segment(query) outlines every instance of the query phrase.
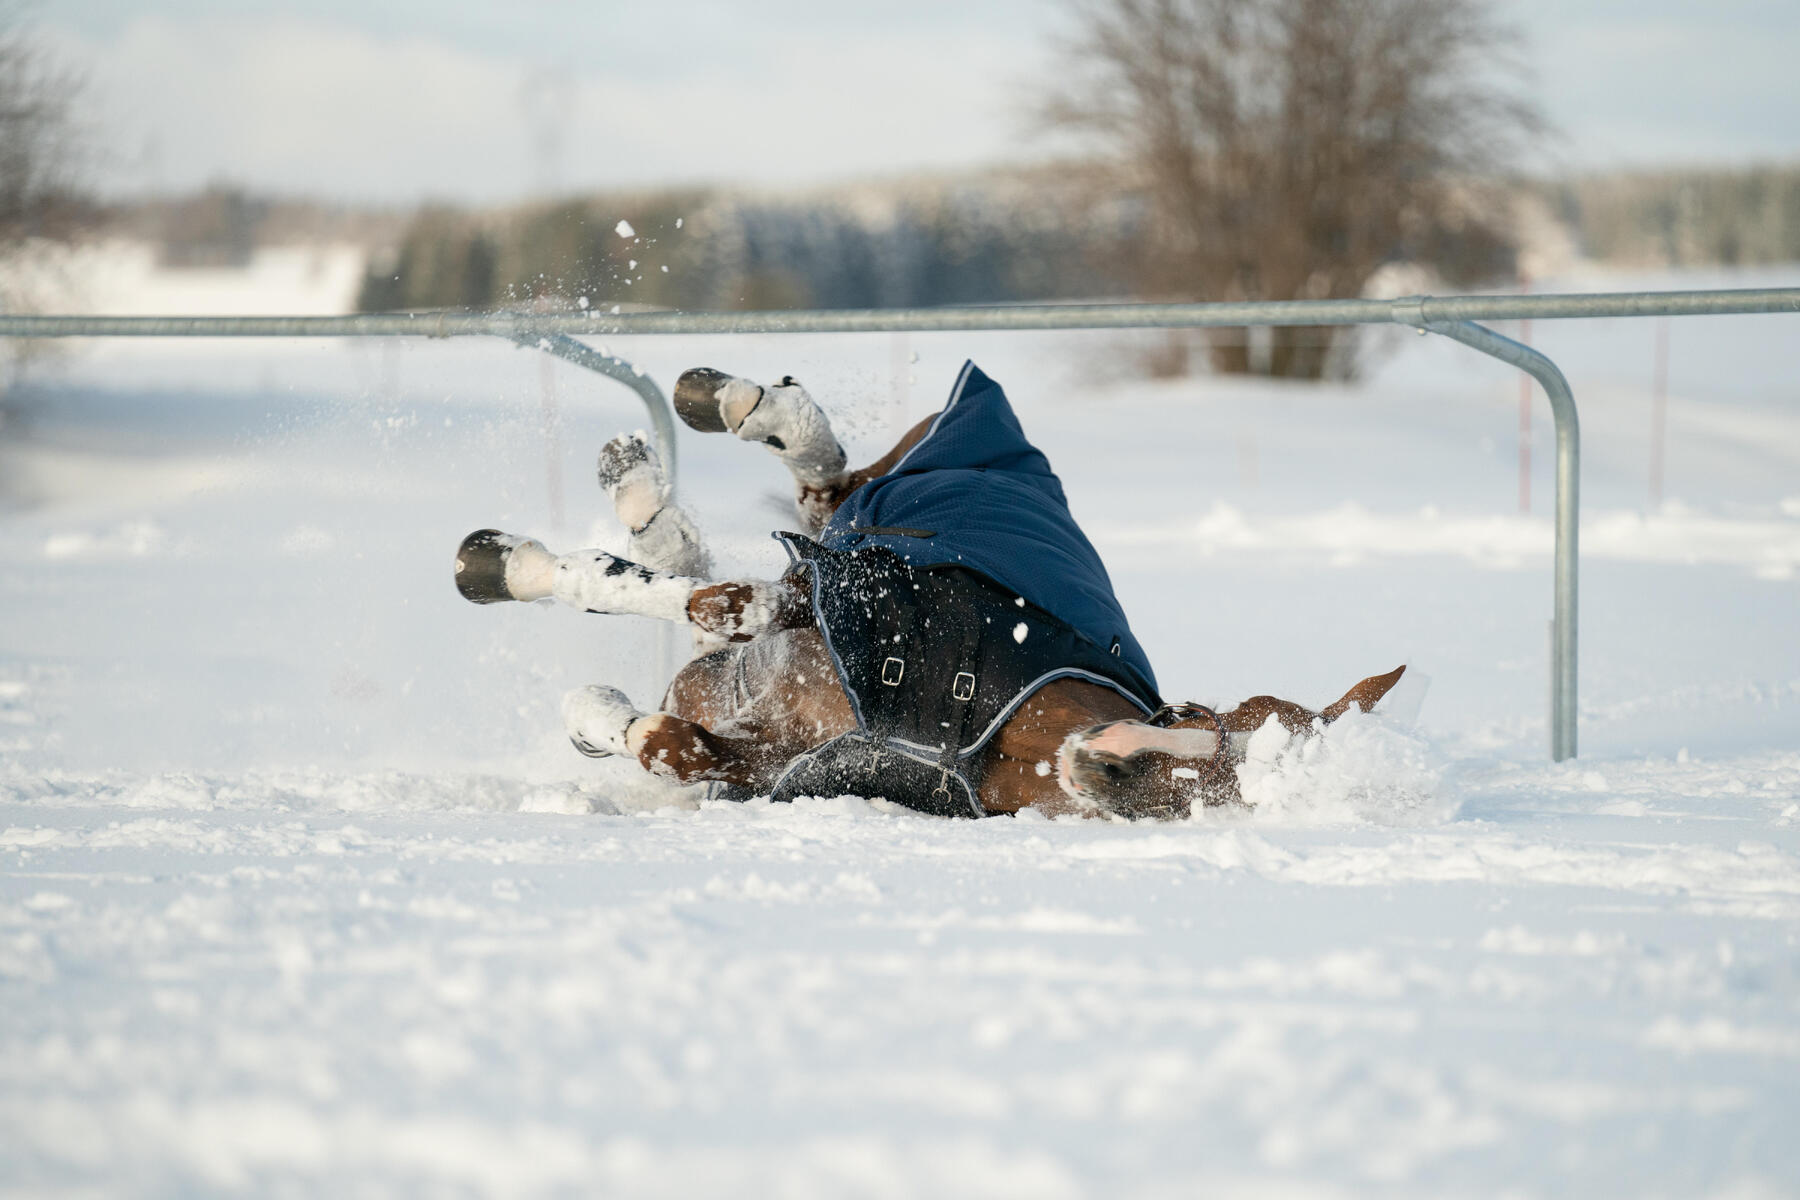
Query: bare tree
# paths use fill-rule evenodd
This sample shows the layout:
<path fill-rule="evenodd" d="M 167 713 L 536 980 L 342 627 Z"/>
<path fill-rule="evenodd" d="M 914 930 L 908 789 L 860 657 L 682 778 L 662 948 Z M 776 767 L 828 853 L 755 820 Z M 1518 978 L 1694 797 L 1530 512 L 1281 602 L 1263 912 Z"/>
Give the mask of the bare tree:
<path fill-rule="evenodd" d="M 1507 168 L 1524 135 L 1542 125 L 1534 108 L 1517 94 L 1509 54 L 1514 38 L 1491 18 L 1486 0 L 1087 0 L 1076 8 L 1077 26 L 1043 110 L 1052 123 L 1090 136 L 1125 181 L 1148 200 L 1138 280 L 1153 297 L 1215 300 L 1357 297 L 1376 268 L 1411 245 L 1443 244 L 1444 228 L 1470 225 L 1469 188 Z M 1334 330 L 1273 329 L 1267 369 L 1278 376 L 1317 377 L 1324 372 Z M 1227 330 L 1211 347 L 1216 369 L 1243 372 L 1251 367 L 1244 339 Z"/>
<path fill-rule="evenodd" d="M 15 6 L 0 4 L 0 247 L 11 246 L 31 236 L 64 236 L 81 214 L 74 177 L 77 166 L 77 131 L 72 113 L 79 80 L 34 43 Z"/>
<path fill-rule="evenodd" d="M 33 42 L 17 4 L 0 0 L 0 312 L 32 308 L 55 269 L 34 254 L 33 239 L 66 239 L 91 218 L 91 209 L 76 190 L 75 177 L 79 164 L 78 135 L 73 109 L 79 81 Z M 12 378 L 28 363 L 51 354 L 47 340 L 0 339 L 0 364 Z M 9 424 L 12 416 L 5 396 L 13 379 L 0 377 L 0 428 Z"/>

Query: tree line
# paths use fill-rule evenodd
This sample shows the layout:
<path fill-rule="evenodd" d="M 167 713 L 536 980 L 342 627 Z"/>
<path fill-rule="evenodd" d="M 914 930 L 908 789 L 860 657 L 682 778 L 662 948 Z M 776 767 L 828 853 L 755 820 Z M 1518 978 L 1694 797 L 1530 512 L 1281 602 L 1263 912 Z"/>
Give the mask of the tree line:
<path fill-rule="evenodd" d="M 496 210 L 433 205 L 402 215 L 255 200 L 232 188 L 101 211 L 80 198 L 75 83 L 0 7 L 0 254 L 30 238 L 63 237 L 94 220 L 161 228 L 169 266 L 241 264 L 276 229 L 327 228 L 375 247 L 357 302 L 362 310 L 626 305 L 691 309 L 848 308 L 1120 298 L 1151 300 L 1271 300 L 1358 297 L 1388 263 L 1428 265 L 1452 288 L 1517 278 L 1514 206 L 1523 192 L 1558 215 L 1590 256 L 1619 262 L 1744 263 L 1800 260 L 1800 168 L 1654 174 L 1535 183 L 1520 180 L 1520 153 L 1546 126 L 1523 87 L 1518 38 L 1491 0 L 1067 0 L 1068 28 L 1061 59 L 1036 92 L 1036 122 L 1066 157 L 1063 164 L 785 196 L 701 188 L 572 197 Z M 1214 369 L 1314 378 L 1328 371 L 1342 330 L 1276 329 L 1253 352 L 1236 330 L 1206 345 Z"/>
<path fill-rule="evenodd" d="M 1142 297 L 1161 291 L 1146 196 L 1118 189 L 1096 207 L 1089 168 L 1069 167 L 1060 172 L 996 173 L 952 183 L 909 182 L 759 199 L 725 191 L 600 195 L 548 205 L 481 211 L 426 207 L 407 219 L 386 217 L 361 300 L 365 310 L 573 303 L 578 298 L 678 308 L 870 307 Z M 1448 287 L 1501 286 L 1517 282 L 1519 235 L 1508 217 L 1520 200 L 1533 200 L 1568 233 L 1580 257 L 1623 267 L 1770 265 L 1800 262 L 1800 164 L 1681 170 L 1631 170 L 1549 179 L 1519 179 L 1487 192 L 1465 222 L 1444 220 L 1392 243 L 1384 260 L 1431 266 Z M 616 236 L 620 219 L 631 221 L 642 243 Z M 1222 298 L 1195 287 L 1194 298 Z"/>
<path fill-rule="evenodd" d="M 474 212 L 435 206 L 420 210 L 395 246 L 373 257 L 358 304 L 365 311 L 425 307 L 578 306 L 581 302 L 694 309 L 867 308 L 1124 296 L 1132 289 L 1117 248 L 1131 241 L 1140 222 L 1129 203 L 1080 211 L 1060 201 L 1053 171 L 937 184 L 914 182 L 805 196 L 751 196 L 729 191 L 681 191 L 588 197 L 498 211 Z"/>

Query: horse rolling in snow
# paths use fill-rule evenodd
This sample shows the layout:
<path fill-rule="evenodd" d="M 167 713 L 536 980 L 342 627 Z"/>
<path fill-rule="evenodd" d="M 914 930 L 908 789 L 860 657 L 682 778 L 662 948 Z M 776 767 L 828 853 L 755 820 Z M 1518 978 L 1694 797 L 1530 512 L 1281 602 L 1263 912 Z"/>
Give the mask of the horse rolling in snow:
<path fill-rule="evenodd" d="M 598 476 L 630 534 L 627 559 L 592 549 L 556 556 L 536 541 L 485 529 L 467 536 L 457 554 L 456 583 L 474 603 L 551 598 L 586 612 L 642 615 L 687 623 L 695 632 L 696 657 L 676 675 L 657 712 L 641 712 L 617 689 L 594 685 L 567 694 L 562 715 L 574 746 L 586 755 L 628 755 L 653 774 L 737 797 L 858 794 L 945 816 L 982 816 L 1020 811 L 1173 818 L 1205 806 L 1242 803 L 1235 771 L 1250 735 L 1272 717 L 1290 732 L 1307 734 L 1356 706 L 1371 710 L 1405 669 L 1365 679 L 1321 711 L 1262 695 L 1224 711 L 1161 701 L 1148 659 L 1129 628 L 1098 555 L 1076 525 L 1049 462 L 1026 439 L 1001 388 L 968 363 L 942 412 L 916 426 L 874 464 L 854 471 L 817 403 L 790 377 L 768 388 L 706 368 L 685 372 L 673 402 L 688 426 L 766 445 L 792 472 L 802 533 L 777 533 L 791 560 L 780 579 L 711 581 L 708 557 L 690 519 L 671 502 L 658 457 L 641 435 L 621 435 L 601 450 Z"/>

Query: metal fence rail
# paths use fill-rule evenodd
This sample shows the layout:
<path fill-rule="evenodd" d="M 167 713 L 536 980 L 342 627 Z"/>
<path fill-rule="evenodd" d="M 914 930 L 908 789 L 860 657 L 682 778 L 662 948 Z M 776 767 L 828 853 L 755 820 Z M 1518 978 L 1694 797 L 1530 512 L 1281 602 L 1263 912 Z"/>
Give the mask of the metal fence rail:
<path fill-rule="evenodd" d="M 1580 445 L 1578 411 L 1566 380 L 1551 359 L 1476 322 L 1494 320 L 1800 313 L 1800 287 L 1695 291 L 1510 295 L 1190 304 L 1067 304 L 876 310 L 765 312 L 404 313 L 314 317 L 104 316 L 0 315 L 0 337 L 420 337 L 497 336 L 553 354 L 616 379 L 638 393 L 649 411 L 673 487 L 676 449 L 672 411 L 660 388 L 630 364 L 575 341 L 575 336 L 985 331 L 1398 324 L 1443 335 L 1528 372 L 1543 386 L 1551 406 L 1557 441 L 1550 734 L 1552 759 L 1561 761 L 1577 754 L 1578 570 Z"/>
<path fill-rule="evenodd" d="M 82 336 L 498 336 L 513 339 L 541 334 L 639 335 L 1014 330 L 1058 330 L 1092 328 L 1188 328 L 1284 325 L 1427 324 L 1466 321 L 1800 312 L 1800 288 L 1693 291 L 1438 297 L 1418 296 L 1386 300 L 1269 301 L 1195 304 L 1075 304 L 772 312 L 587 312 L 565 314 L 432 312 L 311 317 L 105 316 L 0 315 L 0 336 L 51 337 Z"/>

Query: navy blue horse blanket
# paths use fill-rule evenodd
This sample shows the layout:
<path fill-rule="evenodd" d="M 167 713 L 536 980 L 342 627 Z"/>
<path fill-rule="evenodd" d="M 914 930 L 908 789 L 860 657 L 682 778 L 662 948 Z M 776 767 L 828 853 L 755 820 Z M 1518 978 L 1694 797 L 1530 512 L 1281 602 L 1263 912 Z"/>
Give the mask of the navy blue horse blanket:
<path fill-rule="evenodd" d="M 1154 700 L 1158 689 L 1149 660 L 1129 626 L 1098 553 L 1074 521 L 1061 484 L 1044 454 L 1029 442 L 1002 388 L 971 362 L 965 363 L 945 407 L 928 431 L 892 471 L 861 486 L 842 503 L 818 538 L 830 549 L 850 550 L 873 545 L 885 546 L 914 566 L 956 564 L 978 571 L 1062 620 L 1088 641 L 1115 656 L 1140 698 Z M 899 530 L 931 533 L 929 537 L 909 536 Z"/>
<path fill-rule="evenodd" d="M 984 747 L 1022 702 L 1052 680 L 1074 678 L 1118 690 L 1149 715 L 1159 704 L 1153 672 L 1124 615 L 1101 560 L 1070 514 L 1060 482 L 1044 457 L 1026 438 L 1001 388 L 968 362 L 944 410 L 893 470 L 859 487 L 839 506 L 817 540 L 779 533 L 794 560 L 808 565 L 815 616 L 856 719 L 856 728 L 793 760 L 770 793 L 778 800 L 806 794 L 879 796 L 939 815 L 986 815 L 979 797 Z"/>
<path fill-rule="evenodd" d="M 1118 690 L 1149 715 L 1159 704 L 1153 672 L 1121 609 L 1099 556 L 1072 518 L 1061 485 L 1044 455 L 1028 442 L 1002 390 L 971 363 L 966 363 L 944 410 L 892 471 L 859 487 L 839 506 L 817 540 L 778 533 L 795 561 L 808 564 L 815 616 L 856 719 L 856 728 L 793 760 L 770 793 L 778 800 L 806 794 L 879 796 L 940 815 L 986 815 L 979 797 L 984 747 L 1024 701 L 1052 680 L 1074 678 Z"/>

